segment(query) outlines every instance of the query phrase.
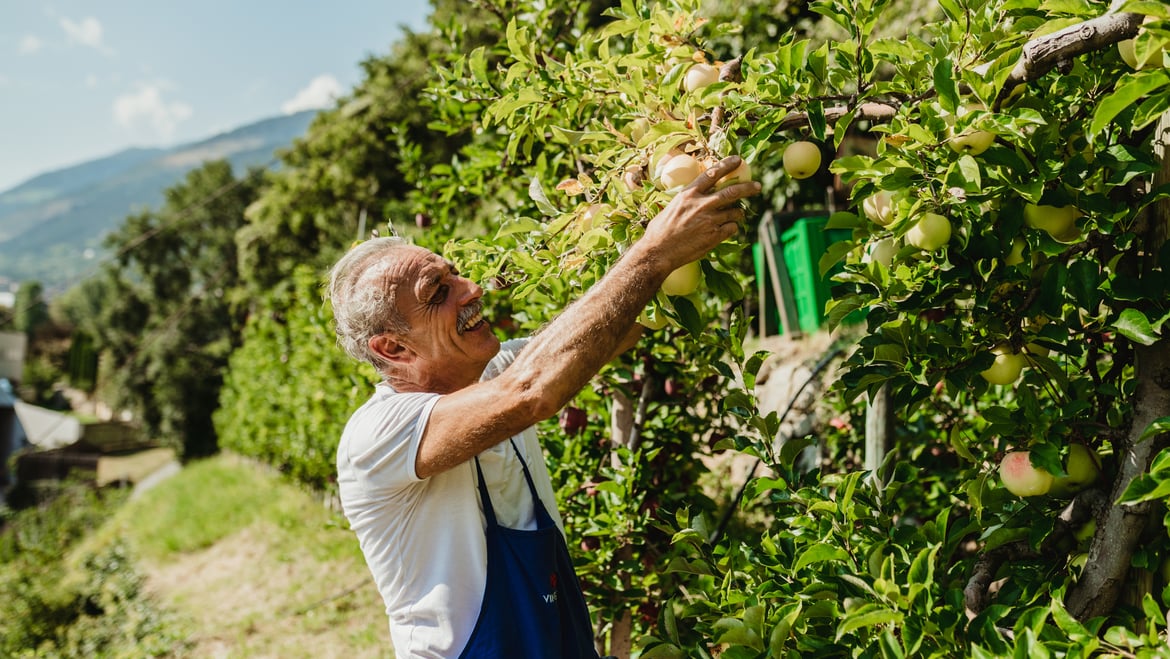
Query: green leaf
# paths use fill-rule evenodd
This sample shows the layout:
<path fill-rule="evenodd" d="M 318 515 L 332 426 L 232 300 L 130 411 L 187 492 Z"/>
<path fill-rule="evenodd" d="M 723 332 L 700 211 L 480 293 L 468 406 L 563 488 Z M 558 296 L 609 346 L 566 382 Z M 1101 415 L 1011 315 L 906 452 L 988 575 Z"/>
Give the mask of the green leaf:
<path fill-rule="evenodd" d="M 540 211 L 547 216 L 555 216 L 559 214 L 559 210 L 549 202 L 539 177 L 534 176 L 530 182 L 528 190 L 529 196 L 535 203 Z"/>
<path fill-rule="evenodd" d="M 953 67 L 951 61 L 947 58 L 943 58 L 935 64 L 933 75 L 934 85 L 941 106 L 949 112 L 954 113 L 959 105 L 959 93 L 953 75 Z M 945 9 L 947 3 L 939 2 Z"/>
<path fill-rule="evenodd" d="M 687 656 L 686 652 L 676 645 L 669 643 L 663 643 L 644 651 L 639 655 L 643 659 L 683 659 Z"/>
<path fill-rule="evenodd" d="M 1159 418 L 1150 424 L 1143 432 L 1138 441 L 1141 442 L 1150 439 L 1159 434 L 1170 433 L 1170 416 Z M 1154 461 L 1154 468 L 1160 469 L 1164 466 L 1170 470 L 1170 452 L 1164 450 L 1159 456 L 1165 455 L 1167 461 L 1163 462 Z"/>
<path fill-rule="evenodd" d="M 850 555 L 839 547 L 821 543 L 818 543 L 811 546 L 800 555 L 792 569 L 795 572 L 811 564 L 829 561 L 848 561 Z"/>
<path fill-rule="evenodd" d="M 1113 327 L 1118 333 L 1139 344 L 1149 346 L 1156 342 L 1159 338 L 1157 332 L 1151 324 L 1147 317 L 1139 309 L 1127 308 L 1122 311 Z"/>
<path fill-rule="evenodd" d="M 1166 627 L 1166 619 L 1165 614 L 1162 609 L 1153 598 L 1152 593 L 1146 592 L 1143 597 L 1142 604 L 1142 609 L 1148 619 L 1160 627 Z"/>
<path fill-rule="evenodd" d="M 703 319 L 701 315 L 691 300 L 685 297 L 672 297 L 671 299 L 676 313 L 682 326 L 694 337 L 698 338 L 702 333 L 705 327 Z"/>
<path fill-rule="evenodd" d="M 844 618 L 838 626 L 835 639 L 839 642 L 844 635 L 861 628 L 894 623 L 900 623 L 905 616 L 899 611 L 881 608 L 874 610 L 866 610 L 877 607 L 875 605 L 868 605 Z"/>
<path fill-rule="evenodd" d="M 812 437 L 803 437 L 790 439 L 784 442 L 781 448 L 780 460 L 783 465 L 792 465 L 797 457 L 804 449 L 813 444 L 814 440 Z"/>
<path fill-rule="evenodd" d="M 543 230 L 543 225 L 539 222 L 530 218 L 524 217 L 520 217 L 505 221 L 495 235 L 497 240 L 501 237 L 518 233 L 522 233 L 539 232 Z"/>
<path fill-rule="evenodd" d="M 1170 83 L 1170 77 L 1164 69 L 1157 70 L 1124 77 L 1115 89 L 1113 93 L 1106 96 L 1098 103 L 1092 119 L 1088 133 L 1090 139 L 1102 132 L 1105 128 L 1118 114 L 1134 105 L 1144 96 Z"/>
<path fill-rule="evenodd" d="M 1137 503 L 1164 499 L 1170 496 L 1170 479 L 1165 476 L 1159 476 L 1144 474 L 1131 481 L 1125 491 L 1118 500 L 1119 504 Z"/>
<path fill-rule="evenodd" d="M 819 273 L 822 277 L 829 273 L 836 265 L 841 260 L 855 247 L 850 241 L 844 240 L 827 245 L 825 252 L 820 258 L 818 262 L 818 269 Z"/>
<path fill-rule="evenodd" d="M 1087 310 L 1095 310 L 1100 302 L 1101 294 L 1101 278 L 1100 267 L 1096 262 L 1085 259 L 1080 259 L 1070 264 L 1068 272 L 1069 277 L 1067 285 L 1069 291 L 1080 306 Z"/>

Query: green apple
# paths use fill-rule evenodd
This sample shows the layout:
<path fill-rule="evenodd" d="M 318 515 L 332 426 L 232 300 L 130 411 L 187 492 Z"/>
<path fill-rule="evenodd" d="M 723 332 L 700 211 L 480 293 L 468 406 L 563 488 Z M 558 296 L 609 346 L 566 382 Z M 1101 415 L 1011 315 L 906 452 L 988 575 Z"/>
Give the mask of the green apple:
<path fill-rule="evenodd" d="M 1097 523 L 1095 518 L 1091 518 L 1078 528 L 1074 533 L 1074 538 L 1080 543 L 1086 542 L 1095 535 L 1097 528 Z"/>
<path fill-rule="evenodd" d="M 906 242 L 924 251 L 935 251 L 948 243 L 952 234 L 952 228 L 950 222 L 942 215 L 928 211 L 922 215 L 906 234 Z"/>
<path fill-rule="evenodd" d="M 668 318 L 660 309 L 652 320 L 647 310 L 643 310 L 637 318 L 637 322 L 644 327 L 651 330 L 660 330 L 668 324 Z"/>
<path fill-rule="evenodd" d="M 1013 239 L 1012 246 L 1008 254 L 1004 259 L 1004 263 L 1009 266 L 1014 266 L 1023 263 L 1024 259 L 1023 254 L 1027 244 L 1023 237 L 1018 236 Z"/>
<path fill-rule="evenodd" d="M 1074 443 L 1069 446 L 1069 452 L 1065 466 L 1066 476 L 1056 477 L 1050 491 L 1053 496 L 1065 498 L 1069 497 L 1095 482 L 1100 473 L 1100 458 L 1093 450 L 1081 443 Z"/>
<path fill-rule="evenodd" d="M 636 143 L 640 142 L 643 137 L 647 134 L 650 128 L 650 123 L 648 119 L 644 117 L 639 117 L 630 122 L 628 126 L 629 137 Z"/>
<path fill-rule="evenodd" d="M 1051 473 L 1032 465 L 1030 451 L 1014 451 L 1006 454 L 1001 461 L 999 468 L 1000 477 L 1004 485 L 1012 494 L 1022 497 L 1036 496 L 1046 494 L 1052 486 L 1054 479 Z"/>
<path fill-rule="evenodd" d="M 645 167 L 635 164 L 627 167 L 623 174 L 622 180 L 625 186 L 631 191 L 640 190 L 645 179 Z"/>
<path fill-rule="evenodd" d="M 953 135 L 948 142 L 953 150 L 959 153 L 973 156 L 982 154 L 985 151 L 993 144 L 996 138 L 996 134 L 989 131 L 979 130 L 969 130 L 957 135 Z"/>
<path fill-rule="evenodd" d="M 866 247 L 861 259 L 862 263 L 869 263 L 873 262 L 880 263 L 888 268 L 891 266 L 898 249 L 897 241 L 892 237 L 885 237 L 871 243 Z"/>
<path fill-rule="evenodd" d="M 1019 353 L 1014 352 L 1004 345 L 994 349 L 995 358 L 993 364 L 979 374 L 988 382 L 994 385 L 1008 385 L 1017 381 L 1027 361 L 1025 357 Z"/>
<path fill-rule="evenodd" d="M 666 165 L 674 158 L 681 155 L 684 155 L 683 151 L 677 148 L 673 148 L 666 152 L 656 156 L 652 156 L 649 166 L 649 170 L 651 173 L 651 180 L 657 185 L 661 187 L 661 175 Z"/>
<path fill-rule="evenodd" d="M 681 154 L 671 158 L 662 165 L 659 178 L 664 189 L 669 190 L 680 188 L 689 184 L 697 178 L 704 170 L 702 164 L 695 158 L 688 154 Z"/>
<path fill-rule="evenodd" d="M 700 62 L 693 65 L 689 68 L 684 76 L 683 83 L 684 89 L 688 92 L 694 92 L 717 82 L 719 77 L 719 70 L 712 65 Z"/>
<path fill-rule="evenodd" d="M 661 287 L 662 292 L 672 296 L 685 296 L 691 294 L 698 288 L 701 278 L 701 267 L 699 261 L 694 261 L 675 270 L 666 278 Z"/>
<path fill-rule="evenodd" d="M 1024 347 L 1024 352 L 1028 354 L 1045 357 L 1049 355 L 1050 349 L 1043 345 L 1035 342 L 1029 342 Z"/>
<path fill-rule="evenodd" d="M 1151 68 L 1156 65 L 1160 66 L 1163 61 L 1163 48 L 1156 48 L 1146 53 L 1144 58 L 1139 61 L 1135 48 L 1135 39 L 1127 39 L 1117 43 L 1119 53 L 1124 61 L 1133 69 L 1138 70 L 1149 67 Z M 1155 20 L 1153 16 L 1146 16 L 1143 21 L 1143 24 Z M 1139 28 L 1139 36 L 1145 31 L 1144 28 Z"/>
<path fill-rule="evenodd" d="M 611 205 L 603 203 L 598 203 L 589 205 L 582 214 L 581 220 L 579 226 L 583 232 L 602 226 L 609 215 L 614 211 Z"/>
<path fill-rule="evenodd" d="M 1058 242 L 1069 244 L 1077 242 L 1082 237 L 1082 230 L 1076 225 L 1074 224 L 1065 231 L 1058 234 L 1053 234 L 1052 238 Z"/>
<path fill-rule="evenodd" d="M 819 170 L 821 162 L 821 153 L 818 145 L 808 141 L 797 141 L 787 147 L 782 156 L 783 169 L 794 179 L 805 179 L 810 177 Z"/>
<path fill-rule="evenodd" d="M 884 227 L 890 225 L 893 219 L 893 211 L 892 198 L 891 193 L 881 190 L 866 198 L 862 203 L 862 209 L 867 218 L 879 225 Z"/>
<path fill-rule="evenodd" d="M 1043 230 L 1055 238 L 1059 236 L 1068 236 L 1071 230 L 1075 229 L 1075 220 L 1080 214 L 1075 206 L 1069 205 L 1060 207 L 1048 205 L 1040 205 L 1029 203 L 1024 207 L 1024 217 L 1026 225 L 1032 228 Z"/>

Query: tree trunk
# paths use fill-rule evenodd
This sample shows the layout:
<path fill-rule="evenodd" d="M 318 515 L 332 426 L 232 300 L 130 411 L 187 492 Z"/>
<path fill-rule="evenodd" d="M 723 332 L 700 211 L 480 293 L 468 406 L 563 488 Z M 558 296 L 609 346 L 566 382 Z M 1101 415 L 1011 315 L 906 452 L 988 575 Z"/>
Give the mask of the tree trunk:
<path fill-rule="evenodd" d="M 1151 501 L 1136 504 L 1108 506 L 1100 520 L 1081 579 L 1068 591 L 1067 606 L 1070 612 L 1082 621 L 1112 613 L 1124 592 L 1130 603 L 1139 603 L 1144 594 L 1125 588 L 1133 580 L 1129 578 L 1132 557 L 1156 507 Z M 1127 435 L 1114 448 L 1118 463 L 1118 472 L 1113 484 L 1110 501 L 1117 501 L 1134 479 L 1148 472 L 1153 459 L 1170 438 L 1165 435 L 1138 441 L 1146 428 L 1157 419 L 1170 415 L 1170 338 L 1163 338 L 1148 346 L 1135 345 L 1135 391 L 1133 399 L 1133 418 Z M 1142 234 L 1145 263 L 1140 266 L 1144 271 L 1153 266 L 1170 228 L 1170 204 L 1163 199 L 1150 207 Z M 1154 178 L 1153 188 L 1170 183 L 1170 158 L 1162 139 L 1155 141 L 1155 151 L 1161 158 L 1161 168 Z M 1170 111 L 1162 116 L 1157 127 L 1157 135 L 1166 135 L 1170 130 Z"/>
<path fill-rule="evenodd" d="M 617 449 L 622 447 L 629 448 L 636 440 L 635 403 L 621 391 L 615 390 L 612 397 L 611 420 L 611 464 L 615 467 L 619 466 L 620 460 Z M 629 657 L 632 649 L 632 614 L 628 607 L 622 607 L 620 615 L 612 621 L 609 636 L 608 654 L 623 659 Z M 606 621 L 599 619 L 595 638 L 597 647 L 604 651 L 605 643 L 605 635 L 602 630 Z M 629 558 L 631 551 L 629 546 L 619 548 L 614 557 L 614 562 L 619 563 Z M 623 586 L 629 588 L 628 577 L 622 576 Z M 620 593 L 614 598 L 620 603 Z"/>
<path fill-rule="evenodd" d="M 1088 559 L 1080 579 L 1069 591 L 1066 605 L 1070 612 L 1081 621 L 1113 613 L 1126 583 L 1132 557 L 1154 508 L 1152 501 L 1129 505 L 1112 505 L 1105 509 L 1090 547 Z M 1164 436 L 1138 442 L 1144 430 L 1156 419 L 1170 415 L 1170 341 L 1163 339 L 1150 346 L 1137 346 L 1135 362 L 1136 389 L 1133 401 L 1134 417 L 1129 433 L 1115 448 L 1118 464 L 1118 471 L 1109 500 L 1116 501 L 1134 479 L 1147 472 L 1153 458 L 1166 443 Z"/>

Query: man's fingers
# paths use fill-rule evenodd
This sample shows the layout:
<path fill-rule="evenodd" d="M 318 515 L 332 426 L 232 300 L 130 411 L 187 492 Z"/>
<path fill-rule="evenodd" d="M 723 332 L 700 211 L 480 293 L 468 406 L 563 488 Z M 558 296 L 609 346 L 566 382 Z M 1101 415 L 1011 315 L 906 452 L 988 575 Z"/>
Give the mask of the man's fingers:
<path fill-rule="evenodd" d="M 756 195 L 761 191 L 762 187 L 760 183 L 755 181 L 731 184 L 716 192 L 721 205 L 731 204 L 743 199 Z"/>
<path fill-rule="evenodd" d="M 718 180 L 735 170 L 739 165 L 741 161 L 740 156 L 728 156 L 709 168 L 702 174 L 695 179 L 688 187 L 695 189 L 700 192 L 705 192 L 713 187 Z"/>

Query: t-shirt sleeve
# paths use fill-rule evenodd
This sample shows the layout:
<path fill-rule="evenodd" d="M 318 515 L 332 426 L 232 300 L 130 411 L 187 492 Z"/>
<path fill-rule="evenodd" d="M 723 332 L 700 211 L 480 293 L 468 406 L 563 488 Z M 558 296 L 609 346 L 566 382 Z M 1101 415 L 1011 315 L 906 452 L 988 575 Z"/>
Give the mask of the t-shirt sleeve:
<path fill-rule="evenodd" d="M 402 393 L 387 396 L 379 400 L 372 401 L 357 413 L 347 426 L 343 445 L 354 476 L 370 494 L 385 493 L 421 481 L 414 468 L 422 434 L 439 394 L 429 393 Z"/>
<path fill-rule="evenodd" d="M 529 338 L 521 338 L 509 340 L 501 344 L 499 352 L 489 363 L 481 377 L 481 381 L 486 381 L 496 377 L 512 364 L 517 356 L 530 340 Z"/>

